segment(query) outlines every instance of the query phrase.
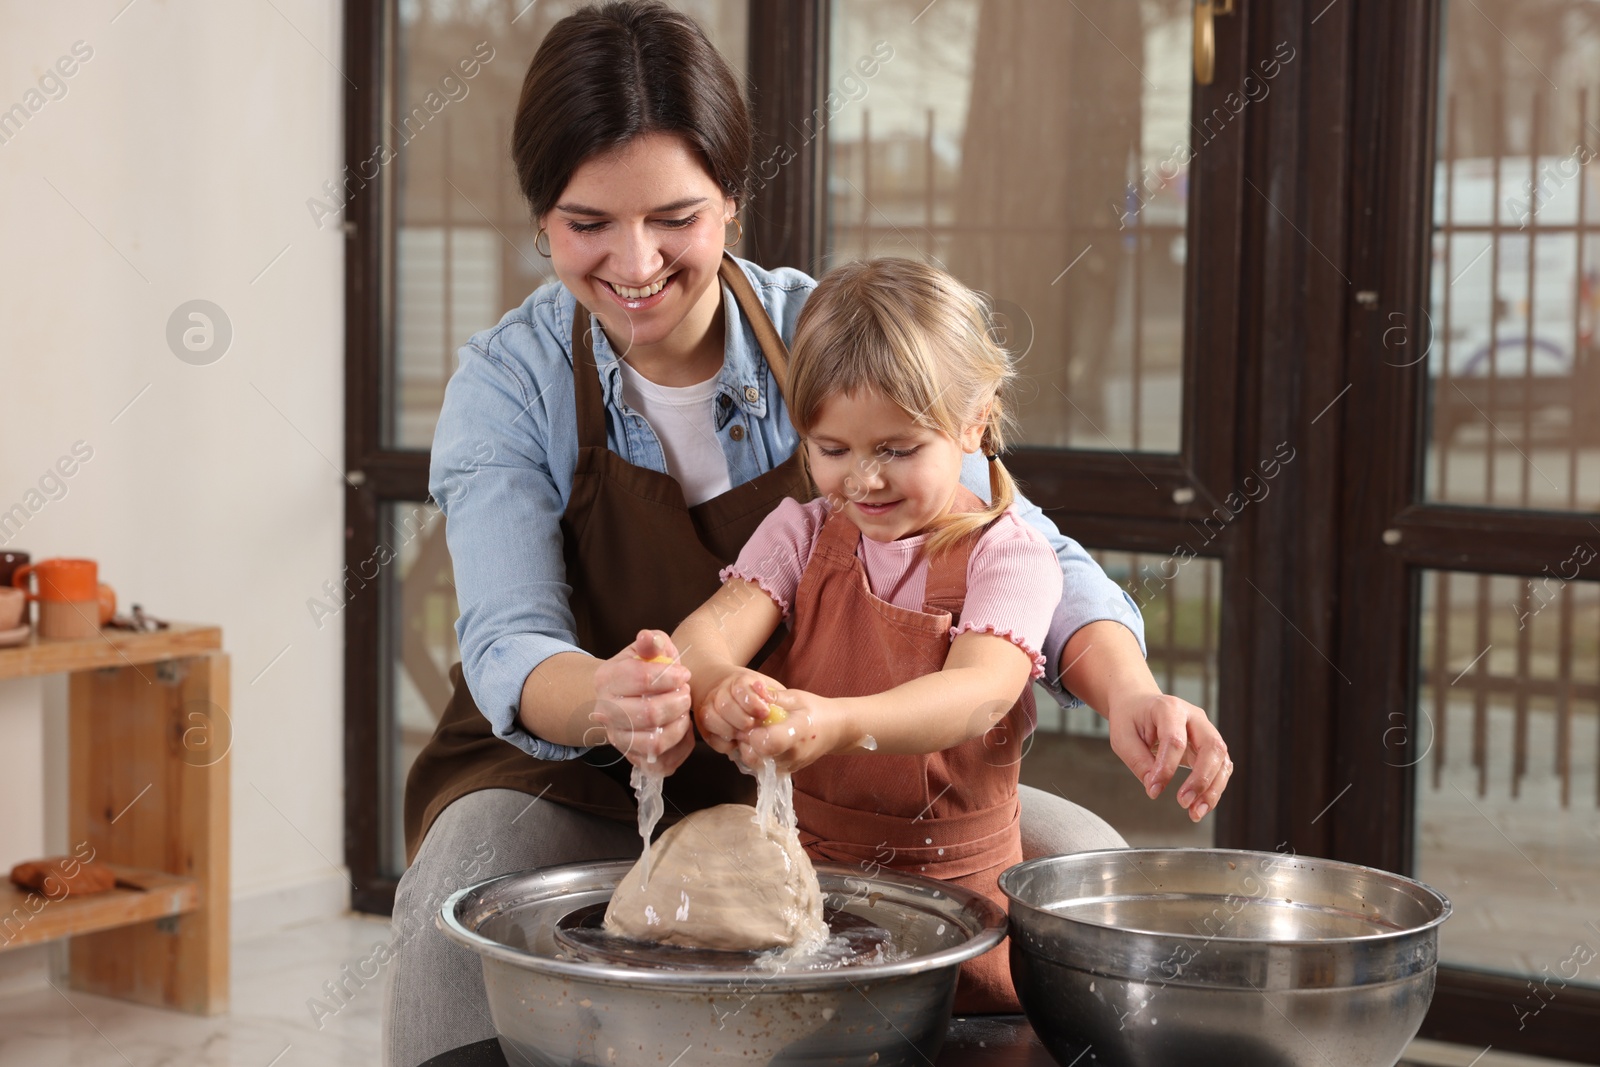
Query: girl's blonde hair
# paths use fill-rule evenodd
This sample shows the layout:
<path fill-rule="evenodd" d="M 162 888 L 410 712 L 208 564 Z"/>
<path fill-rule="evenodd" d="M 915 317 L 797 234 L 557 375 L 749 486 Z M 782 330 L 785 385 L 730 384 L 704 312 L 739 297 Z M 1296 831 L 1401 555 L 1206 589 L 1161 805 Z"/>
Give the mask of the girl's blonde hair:
<path fill-rule="evenodd" d="M 1003 389 L 1015 376 L 1012 356 L 991 335 L 987 300 L 948 274 L 926 264 L 902 258 L 880 258 L 841 265 L 823 277 L 800 313 L 792 346 L 788 396 L 791 420 L 803 439 L 815 425 L 828 398 L 870 388 L 903 409 L 921 425 L 958 439 L 963 429 L 983 420 L 981 448 L 990 462 L 991 502 L 984 510 L 948 515 L 935 524 L 927 552 L 935 555 L 996 519 L 1015 500 L 1015 483 L 1000 460 L 1007 417 Z"/>

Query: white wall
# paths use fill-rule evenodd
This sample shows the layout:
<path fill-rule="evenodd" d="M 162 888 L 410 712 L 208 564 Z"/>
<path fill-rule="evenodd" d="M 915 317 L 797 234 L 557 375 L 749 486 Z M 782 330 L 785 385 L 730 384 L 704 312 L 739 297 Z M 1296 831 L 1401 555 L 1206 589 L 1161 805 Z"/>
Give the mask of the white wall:
<path fill-rule="evenodd" d="M 82 440 L 94 454 L 8 543 L 34 554 L 92 556 L 121 597 L 165 618 L 220 623 L 233 666 L 232 865 L 235 908 L 249 915 L 248 899 L 281 901 L 298 887 L 342 886 L 342 618 L 315 629 L 304 603 L 342 568 L 342 238 L 336 226 L 317 231 L 304 202 L 341 171 L 340 5 L 335 1 L 100 0 L 62 4 L 0 0 L 0 108 L 38 106 L 20 126 L 0 125 L 0 513 L 22 502 L 50 467 Z M 60 752 L 61 685 L 0 682 L 0 867 L 64 844 Z M 232 322 L 233 340 L 223 359 L 202 367 L 179 361 L 165 339 L 169 314 L 195 297 L 215 302 Z M 81 59 L 61 94 L 48 72 L 76 43 Z M 42 78 L 59 99 L 28 95 Z"/>

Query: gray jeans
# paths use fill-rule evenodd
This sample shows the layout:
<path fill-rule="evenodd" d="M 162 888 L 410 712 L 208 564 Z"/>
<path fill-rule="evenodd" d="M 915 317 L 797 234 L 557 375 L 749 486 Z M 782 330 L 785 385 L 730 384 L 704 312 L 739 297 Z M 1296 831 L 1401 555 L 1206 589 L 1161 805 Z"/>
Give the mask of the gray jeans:
<path fill-rule="evenodd" d="M 394 966 L 384 1019 L 384 1063 L 389 1067 L 414 1067 L 441 1053 L 495 1036 L 477 955 L 440 934 L 432 921 L 444 900 L 456 888 L 505 873 L 562 863 L 638 857 L 641 843 L 634 827 L 588 814 L 512 790 L 494 789 L 472 793 L 451 804 L 432 825 L 415 859 L 398 884 L 393 915 Z M 1028 858 L 1127 845 L 1100 817 L 1054 794 L 1025 786 L 1021 788 L 1023 854 Z"/>

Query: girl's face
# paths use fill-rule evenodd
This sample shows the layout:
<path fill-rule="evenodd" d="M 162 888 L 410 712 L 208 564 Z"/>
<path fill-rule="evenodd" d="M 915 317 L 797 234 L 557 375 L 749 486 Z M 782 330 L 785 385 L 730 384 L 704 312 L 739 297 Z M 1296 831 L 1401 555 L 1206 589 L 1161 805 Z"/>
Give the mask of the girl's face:
<path fill-rule="evenodd" d="M 806 437 L 810 470 L 821 494 L 835 503 L 868 539 L 886 542 L 920 534 L 951 509 L 958 488 L 964 454 L 978 451 L 982 435 L 982 423 L 971 425 L 957 439 L 919 424 L 909 413 L 874 390 L 863 389 L 851 394 L 835 394 L 823 402 L 817 420 Z"/>
<path fill-rule="evenodd" d="M 723 251 L 725 224 L 736 213 L 736 201 L 726 197 L 686 142 L 675 134 L 653 133 L 639 136 L 616 150 L 586 159 L 575 171 L 554 209 L 538 221 L 547 231 L 552 264 L 558 277 L 582 304 L 599 316 L 614 347 L 624 354 L 683 336 L 683 330 L 704 332 L 721 300 L 716 278 Z M 700 335 L 683 339 L 692 345 Z"/>

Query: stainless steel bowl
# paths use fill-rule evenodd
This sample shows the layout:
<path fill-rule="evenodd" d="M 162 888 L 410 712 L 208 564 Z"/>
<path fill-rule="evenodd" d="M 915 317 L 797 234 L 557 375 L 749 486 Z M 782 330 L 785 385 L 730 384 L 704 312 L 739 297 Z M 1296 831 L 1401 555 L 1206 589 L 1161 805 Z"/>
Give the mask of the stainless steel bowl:
<path fill-rule="evenodd" d="M 911 955 L 896 962 L 859 964 L 827 971 L 769 973 L 747 967 L 696 966 L 685 970 L 638 968 L 578 957 L 569 938 L 557 939 L 557 930 L 608 901 L 631 861 L 551 867 L 500 877 L 459 890 L 443 906 L 437 923 L 448 936 L 480 953 L 493 1021 L 510 1064 L 550 1067 L 584 1064 L 611 1067 L 717 1067 L 735 1064 L 825 1064 L 924 1065 L 936 1056 L 948 1027 L 960 964 L 992 948 L 1005 936 L 1006 919 L 1000 908 L 979 894 L 931 879 L 882 871 L 867 878 L 855 867 L 819 863 L 816 870 L 827 904 L 889 931 L 893 944 Z"/>
<path fill-rule="evenodd" d="M 1011 967 L 1020 1000 L 1040 1039 L 1061 1064 L 1289 1067 L 1364 1067 L 1395 1064 L 1417 1031 L 1434 993 L 1438 928 L 1452 910 L 1446 898 L 1426 885 L 1380 870 L 1339 862 L 1270 853 L 1207 849 L 1124 849 L 1056 856 L 1020 864 L 1003 873 L 999 883 L 1010 899 Z"/>

